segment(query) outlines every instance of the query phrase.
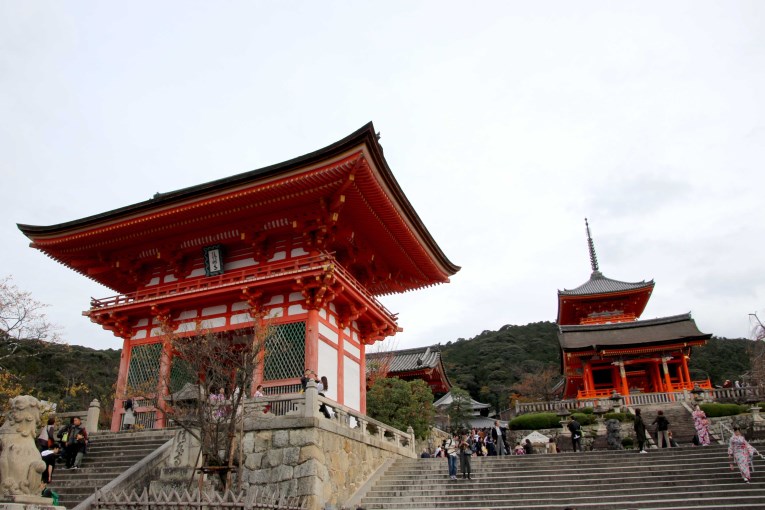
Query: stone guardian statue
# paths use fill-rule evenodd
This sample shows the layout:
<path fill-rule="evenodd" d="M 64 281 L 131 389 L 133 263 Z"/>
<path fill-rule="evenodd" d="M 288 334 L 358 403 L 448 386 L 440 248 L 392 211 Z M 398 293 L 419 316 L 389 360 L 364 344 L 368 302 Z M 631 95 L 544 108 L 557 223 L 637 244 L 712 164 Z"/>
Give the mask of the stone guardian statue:
<path fill-rule="evenodd" d="M 13 398 L 10 402 L 10 409 L 6 415 L 4 424 L 0 428 L 0 499 L 6 499 L 18 496 L 39 496 L 41 488 L 41 474 L 45 469 L 45 465 L 35 443 L 37 425 L 40 420 L 40 402 L 34 397 L 27 395 L 23 395 Z"/>

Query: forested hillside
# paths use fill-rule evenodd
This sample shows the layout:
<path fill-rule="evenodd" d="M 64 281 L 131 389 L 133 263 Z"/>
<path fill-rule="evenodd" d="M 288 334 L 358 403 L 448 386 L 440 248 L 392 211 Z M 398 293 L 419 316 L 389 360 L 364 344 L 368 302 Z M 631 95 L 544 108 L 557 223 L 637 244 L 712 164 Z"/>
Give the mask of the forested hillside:
<path fill-rule="evenodd" d="M 4 360 L 4 367 L 24 393 L 29 393 L 41 398 L 59 404 L 59 410 L 86 410 L 91 400 L 98 399 L 104 408 L 111 405 L 120 362 L 120 350 L 98 350 L 85 347 L 34 341 L 22 341 L 19 348 L 14 355 Z"/>
<path fill-rule="evenodd" d="M 470 339 L 459 339 L 440 345 L 447 374 L 453 384 L 466 390 L 477 400 L 497 406 L 506 407 L 510 393 L 525 373 L 541 373 L 545 367 L 553 367 L 557 371 L 560 366 L 557 327 L 553 322 L 540 322 L 521 326 L 505 325 L 497 331 L 487 330 Z M 97 350 L 84 347 L 25 341 L 15 355 L 5 360 L 5 367 L 24 392 L 61 404 L 65 409 L 84 409 L 94 397 L 99 399 L 105 407 L 110 407 L 118 372 L 121 350 Z M 706 347 L 694 349 L 690 365 L 693 378 L 711 377 L 713 384 L 721 385 L 725 379 L 736 380 L 750 368 L 747 348 L 751 345 L 751 340 L 739 339 L 712 338 Z"/>

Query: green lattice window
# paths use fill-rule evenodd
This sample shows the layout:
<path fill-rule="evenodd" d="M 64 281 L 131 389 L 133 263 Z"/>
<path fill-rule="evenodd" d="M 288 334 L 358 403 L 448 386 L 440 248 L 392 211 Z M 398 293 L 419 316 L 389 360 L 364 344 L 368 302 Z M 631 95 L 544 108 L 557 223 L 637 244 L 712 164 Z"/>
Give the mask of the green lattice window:
<path fill-rule="evenodd" d="M 196 383 L 197 377 L 189 363 L 183 359 L 175 356 L 172 359 L 171 369 L 169 385 L 169 391 L 173 393 L 181 390 L 186 383 Z"/>
<path fill-rule="evenodd" d="M 127 384 L 129 393 L 146 393 L 156 391 L 159 375 L 160 359 L 162 348 L 162 343 L 155 343 L 131 347 Z"/>
<path fill-rule="evenodd" d="M 269 381 L 301 377 L 303 373 L 305 364 L 305 322 L 300 322 L 291 323 L 272 326 L 272 332 L 265 344 L 264 375 L 264 380 Z"/>

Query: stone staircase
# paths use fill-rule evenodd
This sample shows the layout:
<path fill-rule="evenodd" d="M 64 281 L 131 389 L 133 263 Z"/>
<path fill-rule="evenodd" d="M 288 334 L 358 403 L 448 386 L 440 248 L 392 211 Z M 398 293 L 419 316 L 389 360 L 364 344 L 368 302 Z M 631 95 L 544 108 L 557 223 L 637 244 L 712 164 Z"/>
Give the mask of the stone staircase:
<path fill-rule="evenodd" d="M 647 454 L 640 454 L 633 450 L 498 457 L 473 457 L 473 480 L 450 480 L 447 475 L 447 459 L 400 459 L 394 462 L 363 496 L 360 506 L 367 510 L 439 509 L 466 510 L 533 509 L 561 510 L 565 508 L 585 509 L 740 509 L 765 508 L 765 461 L 755 457 L 755 471 L 751 484 L 744 483 L 737 469 L 730 471 L 725 445 L 652 450 Z"/>
<path fill-rule="evenodd" d="M 88 452 L 83 459 L 82 466 L 79 470 L 66 470 L 63 463 L 57 464 L 53 477 L 53 482 L 48 486 L 60 495 L 59 504 L 71 509 L 133 465 L 137 463 L 171 438 L 176 431 L 172 429 L 135 432 L 98 432 L 90 434 Z"/>
<path fill-rule="evenodd" d="M 661 409 L 668 420 L 670 424 L 669 429 L 672 431 L 674 440 L 681 446 L 688 446 L 692 444 L 692 440 L 696 432 L 691 414 L 683 404 L 684 403 L 676 402 L 671 404 L 667 404 L 639 406 L 641 410 L 641 413 L 650 433 L 653 437 L 653 443 L 656 440 L 655 425 L 650 425 L 657 416 L 657 411 Z"/>

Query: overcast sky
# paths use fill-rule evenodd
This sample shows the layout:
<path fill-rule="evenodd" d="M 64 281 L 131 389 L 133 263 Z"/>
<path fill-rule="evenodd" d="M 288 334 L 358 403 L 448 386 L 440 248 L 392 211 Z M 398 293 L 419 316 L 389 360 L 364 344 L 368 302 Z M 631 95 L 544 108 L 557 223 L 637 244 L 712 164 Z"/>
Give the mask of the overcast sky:
<path fill-rule="evenodd" d="M 277 163 L 329 145 L 373 120 L 387 158 L 399 184 L 448 258 L 463 268 L 448 284 L 382 300 L 405 328 L 394 340 L 399 349 L 475 336 L 485 329 L 557 319 L 557 289 L 577 287 L 591 275 L 583 218 L 589 218 L 602 273 L 619 281 L 655 280 L 656 286 L 643 319 L 691 312 L 701 330 L 719 336 L 748 337 L 750 312 L 765 315 L 765 236 L 763 204 L 765 140 L 765 2 L 449 2 L 226 1 L 86 2 L 0 0 L 0 170 L 2 178 L 0 273 L 50 306 L 48 312 L 69 343 L 101 348 L 122 347 L 118 339 L 81 316 L 91 298 L 114 294 L 32 249 L 15 224 L 52 225 L 146 200 L 150 196 Z"/>

